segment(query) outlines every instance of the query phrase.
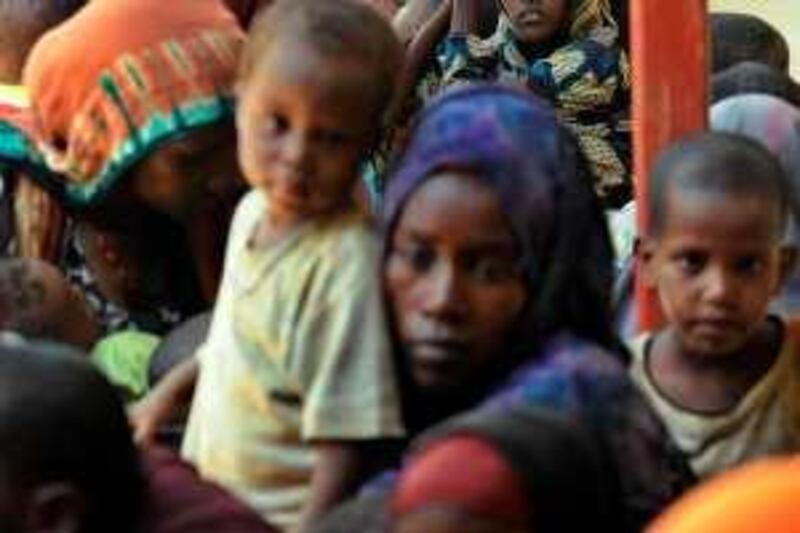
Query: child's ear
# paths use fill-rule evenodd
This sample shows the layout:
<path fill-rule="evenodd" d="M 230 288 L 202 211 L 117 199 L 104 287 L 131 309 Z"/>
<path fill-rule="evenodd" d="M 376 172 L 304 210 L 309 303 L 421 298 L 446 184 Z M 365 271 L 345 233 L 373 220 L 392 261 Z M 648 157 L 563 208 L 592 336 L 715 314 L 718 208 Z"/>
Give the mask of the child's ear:
<path fill-rule="evenodd" d="M 28 511 L 28 519 L 29 531 L 37 533 L 76 533 L 83 530 L 86 511 L 86 502 L 84 497 L 73 484 L 64 482 L 65 483 L 49 483 L 35 489 L 32 494 Z"/>
<path fill-rule="evenodd" d="M 654 263 L 654 258 L 656 247 L 656 240 L 650 237 L 636 237 L 634 244 L 634 254 L 638 261 L 640 273 L 644 282 L 645 286 L 651 289 L 656 287 L 657 274 Z"/>
<path fill-rule="evenodd" d="M 793 246 L 784 246 L 781 248 L 780 263 L 780 269 L 779 288 L 784 285 L 794 270 L 797 263 L 798 249 Z"/>

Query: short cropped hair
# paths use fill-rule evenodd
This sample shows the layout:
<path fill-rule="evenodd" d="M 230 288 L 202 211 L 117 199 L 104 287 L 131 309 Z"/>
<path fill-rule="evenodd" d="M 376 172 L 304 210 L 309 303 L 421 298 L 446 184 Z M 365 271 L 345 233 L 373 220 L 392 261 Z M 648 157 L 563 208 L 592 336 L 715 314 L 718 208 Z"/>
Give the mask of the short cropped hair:
<path fill-rule="evenodd" d="M 667 225 L 667 198 L 670 190 L 693 193 L 719 193 L 725 195 L 744 195 L 762 197 L 770 202 L 779 218 L 779 229 L 782 236 L 790 211 L 791 189 L 781 163 L 761 144 L 740 135 L 713 132 L 696 135 L 680 141 L 670 147 L 660 156 L 650 176 L 649 191 L 649 206 L 650 221 L 648 232 L 651 237 L 659 237 Z"/>
<path fill-rule="evenodd" d="M 369 90 L 374 90 L 380 115 L 386 109 L 394 92 L 396 79 L 401 63 L 401 47 L 398 39 L 389 23 L 371 7 L 353 0 L 276 0 L 273 5 L 261 11 L 252 24 L 240 64 L 239 81 L 246 81 L 257 68 L 259 58 L 263 57 L 271 46 L 280 42 L 303 44 L 326 57 L 342 59 L 358 64 L 369 77 Z"/>
<path fill-rule="evenodd" d="M 86 4 L 87 0 L 0 0 L 0 53 L 2 68 L 0 74 L 0 82 L 7 83 L 20 83 L 22 68 L 30 50 L 41 35 L 70 17 Z"/>
<path fill-rule="evenodd" d="M 764 20 L 754 15 L 734 13 L 713 13 L 710 18 L 712 49 L 712 69 L 714 73 L 721 71 L 743 61 L 754 61 L 763 63 L 784 72 L 788 72 L 789 64 L 789 46 L 783 35 L 775 28 Z"/>
<path fill-rule="evenodd" d="M 143 498 L 143 479 L 124 409 L 115 389 L 79 354 L 65 348 L 42 344 L 0 344 L 0 459 L 4 480 L 15 494 L 25 497 L 39 486 L 51 483 L 69 483 L 85 497 L 86 508 L 79 531 L 83 533 L 132 532 L 141 513 Z"/>

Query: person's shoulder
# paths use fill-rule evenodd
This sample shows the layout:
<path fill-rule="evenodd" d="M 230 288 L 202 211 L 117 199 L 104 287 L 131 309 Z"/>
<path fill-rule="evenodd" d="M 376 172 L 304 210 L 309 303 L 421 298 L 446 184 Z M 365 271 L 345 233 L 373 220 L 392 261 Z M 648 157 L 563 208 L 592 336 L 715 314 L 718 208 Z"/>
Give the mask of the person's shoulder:
<path fill-rule="evenodd" d="M 354 210 L 342 214 L 326 222 L 318 229 L 315 241 L 326 259 L 338 267 L 343 267 L 357 265 L 375 265 L 379 255 L 379 240 L 376 232 L 366 216 Z"/>

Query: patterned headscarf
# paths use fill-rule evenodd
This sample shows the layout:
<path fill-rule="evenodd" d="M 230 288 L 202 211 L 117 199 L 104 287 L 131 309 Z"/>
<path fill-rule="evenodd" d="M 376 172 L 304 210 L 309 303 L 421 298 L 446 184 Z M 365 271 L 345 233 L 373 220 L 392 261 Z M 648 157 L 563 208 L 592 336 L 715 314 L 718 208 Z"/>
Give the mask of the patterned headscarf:
<path fill-rule="evenodd" d="M 408 147 L 388 185 L 385 198 L 384 229 L 388 243 L 404 207 L 413 192 L 440 169 L 457 169 L 470 172 L 496 193 L 510 223 L 519 248 L 526 284 L 532 296 L 527 315 L 520 326 L 522 337 L 547 336 L 564 329 L 602 344 L 610 344 L 609 293 L 612 281 L 612 253 L 602 212 L 572 135 L 559 123 L 553 110 L 547 103 L 523 91 L 501 86 L 473 85 L 467 88 L 447 92 L 423 111 Z"/>
<path fill-rule="evenodd" d="M 74 17 L 42 38 L 32 51 L 24 72 L 24 81 L 30 91 L 33 121 L 27 123 L 16 118 L 0 122 L 0 159 L 20 165 L 65 202 L 78 206 L 95 204 L 136 164 L 161 144 L 197 128 L 230 119 L 233 114 L 233 87 L 238 55 L 244 36 L 234 17 L 219 0 L 105 0 L 92 2 Z"/>

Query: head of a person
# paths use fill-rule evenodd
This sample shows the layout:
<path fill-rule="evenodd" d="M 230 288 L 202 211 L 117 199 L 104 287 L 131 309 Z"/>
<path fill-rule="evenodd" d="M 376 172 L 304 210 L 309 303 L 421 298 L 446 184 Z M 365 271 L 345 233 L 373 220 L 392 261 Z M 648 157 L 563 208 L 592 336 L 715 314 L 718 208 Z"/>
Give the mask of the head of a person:
<path fill-rule="evenodd" d="M 123 407 L 114 388 L 77 355 L 62 348 L 35 344 L 0 345 L 0 530 L 9 533 L 96 533 L 133 531 L 141 508 L 142 484 L 138 460 Z"/>
<path fill-rule="evenodd" d="M 0 260 L 0 330 L 12 331 L 29 338 L 46 340 L 63 343 L 83 349 L 90 349 L 99 336 L 99 327 L 95 316 L 84 297 L 72 286 L 55 266 L 40 260 L 25 258 L 9 258 Z"/>
<path fill-rule="evenodd" d="M 529 0 L 498 0 L 499 5 L 516 37 L 525 43 L 533 45 L 542 45 L 562 39 L 584 37 L 594 30 L 604 27 L 617 28 L 610 0 L 542 0 L 534 3 Z"/>
<path fill-rule="evenodd" d="M 220 0 L 202 2 L 145 0 L 138 2 L 90 2 L 73 17 L 41 39 L 33 49 L 24 71 L 24 84 L 29 88 L 35 122 L 30 143 L 39 153 L 37 161 L 49 171 L 36 173 L 49 190 L 56 192 L 67 204 L 77 208 L 95 208 L 122 202 L 151 208 L 180 220 L 189 219 L 207 195 L 221 195 L 237 189 L 238 169 L 236 162 L 233 92 L 237 63 L 244 36 L 234 16 Z M 138 31 L 129 31 L 133 23 Z"/>
<path fill-rule="evenodd" d="M 754 15 L 746 14 L 721 12 L 710 14 L 710 20 L 712 67 L 712 73 L 718 73 L 742 61 L 753 61 L 763 63 L 783 72 L 788 72 L 789 64 L 789 47 L 787 41 L 781 33 L 766 21 Z"/>
<path fill-rule="evenodd" d="M 382 125 L 382 118 L 392 96 L 400 57 L 399 43 L 389 23 L 372 8 L 354 0 L 278 0 L 255 20 L 243 55 L 238 82 L 239 107 L 237 113 L 240 164 L 250 185 L 269 194 L 271 211 L 294 219 L 317 216 L 335 211 L 350 201 L 361 161 L 372 146 Z"/>
<path fill-rule="evenodd" d="M 538 343 L 564 331 L 603 344 L 611 344 L 608 311 L 612 254 L 602 214 L 574 140 L 545 102 L 505 87 L 479 86 L 446 94 L 425 110 L 389 183 L 385 200 L 384 223 L 384 284 L 397 342 L 414 384 L 425 392 L 448 395 L 485 387 L 531 357 Z"/>
<path fill-rule="evenodd" d="M 7 84 L 20 84 L 22 80 L 22 70 L 27 57 L 31 49 L 42 34 L 70 17 L 85 4 L 87 0 L 1 0 L 0 5 L 0 83 Z"/>
<path fill-rule="evenodd" d="M 509 533 L 604 530 L 616 530 L 614 503 L 616 489 L 604 468 L 599 450 L 585 429 L 563 415 L 550 411 L 518 406 L 509 410 L 478 411 L 449 422 L 429 436 L 423 435 L 422 442 L 401 473 L 390 500 L 391 520 L 397 533 Z"/>
<path fill-rule="evenodd" d="M 750 94 L 766 94 L 780 98 L 795 106 L 800 106 L 800 86 L 789 75 L 766 64 L 752 61 L 743 61 L 715 74 L 712 78 L 712 102 L 717 103 L 727 98 L 739 95 Z"/>
<path fill-rule="evenodd" d="M 770 301 L 778 292 L 793 263 L 793 251 L 783 244 L 790 207 L 790 188 L 780 162 L 763 146 L 742 136 L 724 133 L 704 133 L 676 143 L 661 156 L 651 175 L 649 199 L 650 225 L 641 245 L 645 282 L 657 292 L 663 310 L 684 351 L 702 357 L 729 356 L 745 346 L 764 321 Z"/>

